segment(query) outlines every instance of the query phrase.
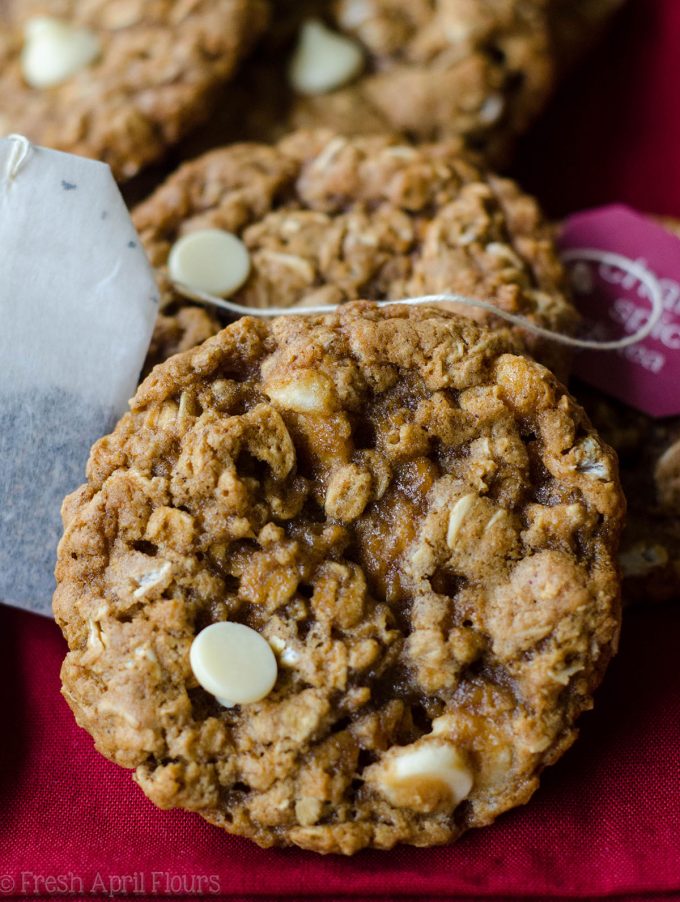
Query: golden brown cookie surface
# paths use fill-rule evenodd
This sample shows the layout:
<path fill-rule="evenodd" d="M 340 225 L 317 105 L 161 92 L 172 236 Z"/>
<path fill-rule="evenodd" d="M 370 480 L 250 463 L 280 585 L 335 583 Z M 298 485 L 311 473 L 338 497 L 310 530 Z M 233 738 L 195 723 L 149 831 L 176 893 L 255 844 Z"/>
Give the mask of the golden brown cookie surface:
<path fill-rule="evenodd" d="M 101 752 L 134 772 L 141 787 L 161 807 L 187 807 L 231 832 L 249 836 L 262 845 L 293 844 L 323 852 L 444 843 L 531 797 L 543 767 L 556 760 L 575 738 L 574 720 L 588 706 L 616 644 L 620 618 L 614 558 L 624 508 L 613 454 L 599 441 L 582 412 L 546 369 L 517 353 L 518 341 L 506 330 L 488 331 L 452 313 L 351 303 L 332 316 L 237 322 L 203 345 L 154 369 L 113 434 L 94 446 L 86 484 L 65 502 L 54 611 L 71 648 L 62 671 L 65 697 Z M 265 698 L 226 708 L 198 682 L 189 660 L 197 634 L 222 621 L 236 621 L 263 636 L 276 655 L 277 679 Z"/>
<path fill-rule="evenodd" d="M 88 0 L 7 0 L 0 5 L 0 82 L 3 98 L 0 113 L 0 132 L 19 132 L 38 143 L 109 162 L 118 179 L 130 178 L 208 116 L 217 90 L 229 78 L 266 23 L 265 0 Z M 69 60 L 78 63 L 80 53 L 80 65 L 69 68 Z"/>

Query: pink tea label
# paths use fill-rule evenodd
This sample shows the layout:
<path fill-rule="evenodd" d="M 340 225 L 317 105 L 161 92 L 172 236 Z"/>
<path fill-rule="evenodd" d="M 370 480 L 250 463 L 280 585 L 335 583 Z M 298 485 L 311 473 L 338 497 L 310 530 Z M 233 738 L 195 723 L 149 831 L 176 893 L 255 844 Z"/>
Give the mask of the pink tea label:
<path fill-rule="evenodd" d="M 574 373 L 593 386 L 654 417 L 662 417 L 680 414 L 680 239 L 648 218 L 625 206 L 615 205 L 575 214 L 566 220 L 559 239 L 560 250 L 590 249 L 616 253 L 642 266 L 657 279 L 663 299 L 663 314 L 648 337 L 636 344 L 613 351 L 585 351 L 578 354 L 574 366 Z M 630 272 L 608 264 L 577 261 L 568 264 L 576 301 L 593 337 L 604 340 L 636 333 L 648 320 L 651 310 L 648 287 Z"/>

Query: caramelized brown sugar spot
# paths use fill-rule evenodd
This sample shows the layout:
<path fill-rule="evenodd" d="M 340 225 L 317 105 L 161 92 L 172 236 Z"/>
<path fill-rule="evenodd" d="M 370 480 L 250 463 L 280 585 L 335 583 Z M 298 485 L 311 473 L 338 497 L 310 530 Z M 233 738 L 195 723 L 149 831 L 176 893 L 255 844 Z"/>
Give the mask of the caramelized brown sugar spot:
<path fill-rule="evenodd" d="M 365 846 L 428 845 L 449 841 L 531 797 L 544 766 L 555 761 L 576 737 L 575 721 L 591 700 L 617 642 L 619 623 L 618 581 L 614 561 L 624 507 L 613 454 L 596 436 L 583 412 L 548 370 L 521 355 L 517 337 L 438 310 L 352 303 L 325 317 L 240 320 L 192 351 L 173 357 L 148 376 L 116 430 L 93 447 L 87 483 L 65 501 L 54 610 L 71 648 L 62 670 L 65 697 L 101 752 L 134 772 L 139 785 L 158 806 L 191 808 L 228 831 L 249 836 L 261 845 L 292 844 L 322 852 L 352 853 Z M 193 640 L 204 627 L 226 619 L 245 624 L 267 639 L 277 658 L 278 678 L 263 700 L 226 709 L 197 683 L 188 658 Z"/>
<path fill-rule="evenodd" d="M 329 131 L 296 132 L 276 145 L 242 144 L 215 150 L 183 166 L 134 212 L 134 222 L 158 277 L 164 315 L 171 316 L 188 303 L 173 287 L 168 274 L 168 258 L 175 241 L 189 233 L 212 227 L 236 234 L 248 249 L 252 268 L 247 282 L 229 298 L 250 308 L 336 304 L 359 297 L 378 300 L 451 292 L 488 300 L 503 310 L 524 316 L 532 322 L 558 332 L 571 332 L 579 318 L 567 295 L 564 274 L 549 229 L 535 202 L 512 182 L 489 173 L 459 155 L 458 143 L 450 142 L 414 147 L 396 138 L 382 136 L 345 138 Z M 560 346 L 522 333 L 531 352 L 559 373 L 566 373 L 568 356 Z M 157 363 L 176 350 L 176 340 L 168 340 L 167 322 L 159 331 L 150 363 Z M 485 312 L 461 306 L 457 312 L 499 324 Z M 189 335 L 182 324 L 174 331 Z"/>

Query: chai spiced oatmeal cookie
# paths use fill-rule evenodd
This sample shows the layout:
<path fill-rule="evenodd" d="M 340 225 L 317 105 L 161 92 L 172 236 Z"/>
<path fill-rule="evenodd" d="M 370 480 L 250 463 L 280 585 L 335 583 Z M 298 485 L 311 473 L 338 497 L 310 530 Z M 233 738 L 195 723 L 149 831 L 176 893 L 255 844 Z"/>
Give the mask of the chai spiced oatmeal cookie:
<path fill-rule="evenodd" d="M 620 553 L 624 603 L 669 601 L 680 598 L 680 417 L 655 419 L 603 394 L 594 388 L 579 383 L 574 386 L 574 392 L 603 437 L 618 453 L 622 483 L 628 502 L 627 524 L 623 532 Z"/>
<path fill-rule="evenodd" d="M 244 244 L 250 259 L 250 272 L 242 286 L 229 293 L 230 299 L 249 307 L 335 304 L 358 297 L 379 300 L 452 291 L 483 299 L 555 331 L 570 332 L 578 317 L 565 292 L 566 280 L 553 243 L 552 229 L 545 224 L 535 202 L 512 182 L 486 172 L 458 155 L 456 142 L 415 147 L 385 136 L 347 138 L 319 130 L 293 134 L 276 145 L 242 144 L 213 151 L 183 166 L 133 212 L 134 223 L 158 276 L 163 315 L 167 317 L 188 305 L 169 280 L 168 263 L 174 244 L 189 234 L 216 229 L 235 234 Z M 174 328 L 162 319 L 149 363 L 157 363 L 190 341 L 182 324 Z M 562 347 L 523 333 L 529 349 L 552 368 L 565 373 L 567 356 Z M 203 330 L 220 328 L 216 317 L 206 312 L 199 316 Z M 467 315 L 488 320 L 490 315 L 468 307 L 459 309 Z"/>
<path fill-rule="evenodd" d="M 507 163 L 516 137 L 523 133 L 541 109 L 567 64 L 591 43 L 604 22 L 622 0 L 374 0 L 281 0 L 275 5 L 272 26 L 241 77 L 235 92 L 218 105 L 216 118 L 190 141 L 183 152 L 191 154 L 237 140 L 275 141 L 293 127 L 328 127 L 345 134 L 400 133 L 418 142 L 455 138 L 496 165 Z"/>
<path fill-rule="evenodd" d="M 0 5 L 0 86 L 2 93 L 0 132 L 19 132 L 39 143 L 103 160 L 110 165 L 118 179 L 130 178 L 208 116 L 219 87 L 228 80 L 267 22 L 267 0 L 20 0 L 4 0 Z"/>
<path fill-rule="evenodd" d="M 95 444 L 88 466 L 88 482 L 65 501 L 54 609 L 70 648 L 62 670 L 65 697 L 101 752 L 128 769 L 148 796 L 161 807 L 187 807 L 228 831 L 250 837 L 263 846 L 295 844 L 314 851 L 352 853 L 364 847 L 390 848 L 398 842 L 425 845 L 447 842 L 531 798 L 544 766 L 555 762 L 576 737 L 575 720 L 591 701 L 617 643 L 620 610 L 615 552 L 624 508 L 613 453 L 600 441 L 581 409 L 546 368 L 519 354 L 520 343 L 507 329 L 490 330 L 440 310 L 354 303 L 332 315 L 237 321 L 199 347 L 170 359 L 147 378 L 115 431 Z"/>

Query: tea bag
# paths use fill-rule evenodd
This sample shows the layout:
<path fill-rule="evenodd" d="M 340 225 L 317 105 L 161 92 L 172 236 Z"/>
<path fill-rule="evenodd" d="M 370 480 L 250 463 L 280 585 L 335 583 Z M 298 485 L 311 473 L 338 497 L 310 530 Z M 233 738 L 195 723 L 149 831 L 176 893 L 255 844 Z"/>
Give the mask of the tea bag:
<path fill-rule="evenodd" d="M 563 225 L 559 240 L 563 255 L 572 248 L 586 246 L 604 253 L 623 255 L 634 262 L 635 271 L 603 262 L 596 266 L 583 266 L 580 262 L 570 270 L 576 300 L 585 317 L 599 326 L 613 325 L 628 334 L 635 332 L 642 323 L 649 322 L 649 304 L 651 293 L 645 273 L 657 283 L 661 296 L 661 310 L 643 341 L 618 350 L 604 365 L 597 355 L 586 353 L 576 358 L 574 372 L 585 382 L 652 417 L 680 416 L 680 238 L 650 218 L 628 207 L 617 204 L 572 214 Z"/>
<path fill-rule="evenodd" d="M 149 344 L 158 302 L 153 275 L 109 168 L 102 163 L 33 146 L 17 135 L 0 142 L 0 601 L 50 616 L 56 548 L 61 532 L 60 507 L 64 496 L 83 482 L 91 443 L 111 429 L 133 395 Z"/>

